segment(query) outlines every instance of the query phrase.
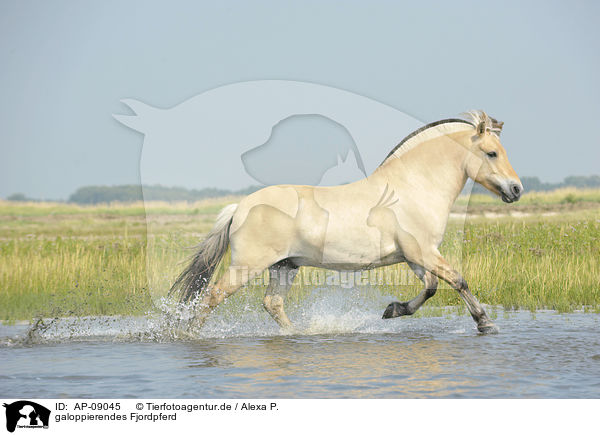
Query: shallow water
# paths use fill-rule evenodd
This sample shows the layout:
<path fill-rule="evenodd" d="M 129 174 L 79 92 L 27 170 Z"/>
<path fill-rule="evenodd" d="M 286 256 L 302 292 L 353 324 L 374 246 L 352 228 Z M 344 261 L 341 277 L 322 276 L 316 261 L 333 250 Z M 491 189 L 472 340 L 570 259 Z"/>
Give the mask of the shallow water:
<path fill-rule="evenodd" d="M 4 397 L 35 398 L 81 397 L 86 398 L 135 397 L 188 398 L 600 398 L 600 315 L 588 313 L 558 314 L 551 312 L 499 312 L 495 321 L 502 331 L 496 335 L 479 336 L 469 315 L 449 314 L 437 317 L 381 319 L 382 301 L 357 300 L 344 304 L 335 296 L 308 301 L 290 313 L 300 332 L 282 336 L 265 312 L 252 308 L 240 315 L 228 316 L 226 308 L 213 315 L 198 339 L 177 339 L 168 330 L 170 326 L 159 314 L 138 318 L 109 317 L 60 319 L 27 338 L 28 325 L 0 326 L 0 395 Z"/>

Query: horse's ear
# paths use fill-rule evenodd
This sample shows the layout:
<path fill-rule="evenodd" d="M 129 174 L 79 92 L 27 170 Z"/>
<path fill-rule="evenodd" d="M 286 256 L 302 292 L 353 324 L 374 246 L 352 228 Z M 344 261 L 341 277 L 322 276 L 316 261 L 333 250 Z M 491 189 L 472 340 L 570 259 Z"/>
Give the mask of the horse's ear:
<path fill-rule="evenodd" d="M 485 133 L 486 129 L 486 121 L 484 120 L 485 121 L 481 121 L 476 128 L 477 132 L 478 135 L 481 136 Z"/>
<path fill-rule="evenodd" d="M 504 122 L 496 120 L 497 119 L 491 118 L 490 117 L 492 128 L 493 130 L 497 130 L 499 134 L 501 132 Z"/>

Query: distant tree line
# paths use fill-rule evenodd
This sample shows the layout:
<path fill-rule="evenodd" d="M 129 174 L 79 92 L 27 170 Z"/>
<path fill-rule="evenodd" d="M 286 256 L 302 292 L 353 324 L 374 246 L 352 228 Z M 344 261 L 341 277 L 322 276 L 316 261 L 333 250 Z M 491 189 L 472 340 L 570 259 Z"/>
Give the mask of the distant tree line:
<path fill-rule="evenodd" d="M 16 193 L 11 195 L 6 198 L 9 201 L 19 201 L 23 202 L 32 201 L 36 201 L 33 199 L 29 198 L 25 195 L 22 193 Z"/>
<path fill-rule="evenodd" d="M 79 188 L 69 197 L 68 202 L 83 204 L 92 204 L 112 202 L 131 202 L 145 200 L 156 200 L 173 202 L 176 201 L 196 201 L 208 198 L 212 198 L 233 195 L 247 195 L 261 188 L 260 186 L 253 186 L 239 190 L 231 190 L 214 188 L 194 189 L 188 189 L 180 187 L 167 187 L 159 185 L 148 186 L 132 185 L 122 185 L 120 186 L 88 186 Z"/>
<path fill-rule="evenodd" d="M 159 185 L 143 186 L 144 197 L 142 193 L 142 185 L 121 185 L 119 186 L 88 186 L 79 188 L 69 197 L 68 202 L 80 204 L 92 204 L 114 202 L 131 202 L 144 200 L 177 201 L 192 201 L 234 195 L 247 195 L 259 190 L 262 186 L 251 186 L 247 188 L 238 190 L 231 190 L 214 188 L 194 189 L 188 189 L 180 187 L 167 187 Z M 590 176 L 569 176 L 559 183 L 549 183 L 541 182 L 538 177 L 521 177 L 525 191 L 549 191 L 565 187 L 588 188 L 600 188 L 600 175 Z M 15 193 L 5 199 L 11 201 L 37 201 L 21 193 Z M 477 184 L 473 187 L 472 193 L 490 193 L 484 188 Z"/>

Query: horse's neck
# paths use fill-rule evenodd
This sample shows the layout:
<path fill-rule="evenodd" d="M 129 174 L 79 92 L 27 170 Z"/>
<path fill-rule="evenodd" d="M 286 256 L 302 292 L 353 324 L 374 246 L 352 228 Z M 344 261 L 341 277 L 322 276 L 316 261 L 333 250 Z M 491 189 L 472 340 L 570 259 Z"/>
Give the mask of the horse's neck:
<path fill-rule="evenodd" d="M 436 199 L 435 203 L 440 209 L 449 211 L 452 205 L 464 187 L 467 177 L 463 163 L 468 151 L 466 146 L 460 142 L 467 140 L 467 135 L 453 135 L 452 139 L 441 138 L 429 141 L 419 145 L 398 157 L 390 157 L 373 175 L 383 177 L 384 182 L 395 188 L 398 193 L 410 189 L 417 201 L 423 196 Z"/>

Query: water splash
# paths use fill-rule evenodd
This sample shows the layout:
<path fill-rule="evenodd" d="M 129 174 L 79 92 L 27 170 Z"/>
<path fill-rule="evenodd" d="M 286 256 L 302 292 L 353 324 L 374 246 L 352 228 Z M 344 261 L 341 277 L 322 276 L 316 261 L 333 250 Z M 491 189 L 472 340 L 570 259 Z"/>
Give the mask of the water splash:
<path fill-rule="evenodd" d="M 53 342 L 70 341 L 135 341 L 164 342 L 236 337 L 258 337 L 286 335 L 260 306 L 246 301 L 244 305 L 223 304 L 211 315 L 200 331 L 191 334 L 187 326 L 193 315 L 194 303 L 182 304 L 163 298 L 159 302 L 155 310 L 139 317 L 123 316 L 68 317 L 49 319 L 36 319 L 22 335 L 1 340 L 0 345 L 33 345 Z M 318 288 L 298 304 L 288 303 L 286 310 L 294 326 L 293 335 L 320 335 L 398 333 L 424 328 L 422 320 L 414 317 L 388 320 L 381 319 L 382 311 L 395 297 L 377 292 L 366 292 L 362 289 Z M 456 310 L 423 307 L 419 316 L 448 316 Z M 455 329 L 453 333 L 464 333 L 465 329 Z"/>

